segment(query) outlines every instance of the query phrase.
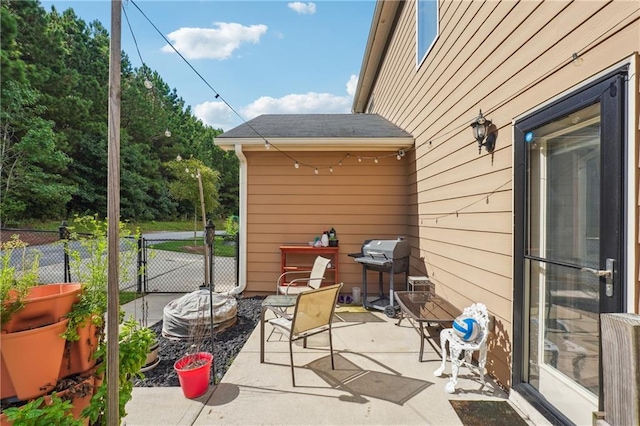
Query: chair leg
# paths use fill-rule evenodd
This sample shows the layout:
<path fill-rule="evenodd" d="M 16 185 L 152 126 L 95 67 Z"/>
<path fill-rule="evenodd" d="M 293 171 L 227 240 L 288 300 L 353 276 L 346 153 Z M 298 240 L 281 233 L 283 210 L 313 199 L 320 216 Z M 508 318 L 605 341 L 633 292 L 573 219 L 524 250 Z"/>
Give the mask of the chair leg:
<path fill-rule="evenodd" d="M 332 336 L 331 329 L 329 329 L 329 338 L 330 348 L 331 366 L 332 370 L 335 370 L 334 357 L 333 353 L 332 340 Z"/>
<path fill-rule="evenodd" d="M 451 362 L 452 368 L 452 374 L 450 380 L 445 387 L 445 391 L 448 393 L 455 393 L 455 387 L 457 383 L 457 379 L 459 368 L 462 363 L 460 356 L 463 350 L 456 345 L 451 345 L 450 341 Z"/>
<path fill-rule="evenodd" d="M 447 338 L 446 334 L 446 330 L 442 330 L 440 334 L 440 343 L 442 362 L 441 367 L 434 371 L 434 376 L 438 377 L 442 376 L 443 373 L 446 367 L 447 354 L 446 349 Z"/>
<path fill-rule="evenodd" d="M 479 365 L 479 372 L 482 384 L 482 388 L 486 387 L 485 386 L 485 372 L 486 358 L 487 352 L 486 343 L 481 346 L 480 350 L 478 363 Z"/>
<path fill-rule="evenodd" d="M 295 382 L 294 365 L 293 358 L 292 343 L 291 338 L 289 341 L 290 357 L 291 372 L 292 378 L 292 386 L 294 387 L 296 386 Z"/>

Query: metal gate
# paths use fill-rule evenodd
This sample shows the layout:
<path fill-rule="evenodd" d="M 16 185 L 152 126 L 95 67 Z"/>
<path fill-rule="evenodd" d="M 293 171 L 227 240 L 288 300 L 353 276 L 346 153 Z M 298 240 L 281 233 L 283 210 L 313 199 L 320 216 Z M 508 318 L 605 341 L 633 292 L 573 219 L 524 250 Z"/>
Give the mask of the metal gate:
<path fill-rule="evenodd" d="M 184 244 L 190 238 L 170 239 L 159 236 L 152 238 L 146 237 L 141 239 L 140 244 L 139 258 L 140 282 L 138 291 L 169 293 L 185 293 L 194 291 L 207 285 L 206 280 L 205 268 L 208 268 L 214 292 L 226 292 L 236 287 L 238 282 L 238 237 L 226 238 L 218 238 L 218 247 L 214 242 L 210 246 L 209 255 L 205 256 L 205 247 L 202 240 L 193 239 L 193 245 Z M 181 246 L 179 251 L 172 248 L 176 246 Z"/>
<path fill-rule="evenodd" d="M 219 232 L 211 243 L 209 253 L 215 253 L 205 258 L 203 240 L 186 237 L 170 239 L 159 234 L 153 238 L 147 237 L 136 240 L 132 237 L 123 238 L 120 245 L 121 260 L 129 255 L 136 256 L 137 250 L 137 260 L 132 261 L 126 270 L 120 270 L 120 290 L 136 292 L 185 293 L 194 291 L 206 284 L 205 275 L 205 267 L 209 269 L 214 292 L 226 292 L 238 286 L 238 250 L 239 242 L 237 236 L 230 237 Z M 52 232 L 2 228 L 0 232 L 3 243 L 13 235 L 28 243 L 26 256 L 31 257 L 37 254 L 39 258 L 39 281 L 43 284 L 48 283 L 81 281 L 90 271 L 86 265 L 89 255 L 78 241 L 70 240 L 66 227 L 61 226 L 60 233 Z M 72 268 L 66 248 L 80 252 L 81 262 Z M 21 253 L 16 252 L 12 254 L 11 265 L 19 265 Z M 193 245 L 184 243 L 190 239 L 194 241 Z M 91 235 L 80 234 L 84 238 L 91 238 Z"/>

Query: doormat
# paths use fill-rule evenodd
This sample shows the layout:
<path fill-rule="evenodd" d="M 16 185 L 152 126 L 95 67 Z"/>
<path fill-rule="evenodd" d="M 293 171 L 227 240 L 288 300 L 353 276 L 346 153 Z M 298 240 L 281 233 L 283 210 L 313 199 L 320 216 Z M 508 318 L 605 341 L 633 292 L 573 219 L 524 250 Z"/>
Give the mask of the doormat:
<path fill-rule="evenodd" d="M 335 312 L 334 317 L 335 315 L 334 321 L 347 322 L 384 322 L 384 319 L 377 316 L 370 312 Z"/>
<path fill-rule="evenodd" d="M 497 426 L 527 426 L 527 424 L 517 412 L 505 401 L 481 401 L 459 400 L 451 400 L 449 401 L 460 419 L 465 426 L 484 426 L 488 425 Z"/>

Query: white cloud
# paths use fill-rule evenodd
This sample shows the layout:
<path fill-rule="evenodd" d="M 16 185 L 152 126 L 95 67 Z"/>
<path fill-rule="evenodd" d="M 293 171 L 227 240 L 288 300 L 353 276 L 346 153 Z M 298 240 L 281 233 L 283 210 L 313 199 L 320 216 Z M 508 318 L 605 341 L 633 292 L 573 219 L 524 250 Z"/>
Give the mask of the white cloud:
<path fill-rule="evenodd" d="M 356 84 L 358 79 L 357 75 L 352 75 L 346 84 L 347 95 L 343 96 L 327 93 L 310 92 L 303 94 L 289 94 L 279 98 L 263 96 L 243 108 L 237 109 L 244 120 L 248 121 L 262 114 L 341 114 L 350 113 Z M 206 124 L 216 128 L 221 128 L 226 131 L 242 123 L 241 119 L 236 115 L 222 102 L 206 102 L 195 106 L 194 114 Z"/>
<path fill-rule="evenodd" d="M 288 7 L 296 12 L 300 14 L 311 14 L 309 15 L 315 14 L 316 10 L 316 4 L 311 2 L 306 3 L 295 1 L 297 2 L 294 2 L 288 3 Z"/>
<path fill-rule="evenodd" d="M 168 34 L 167 36 L 177 50 L 188 59 L 217 59 L 221 60 L 228 59 L 233 53 L 237 49 L 244 43 L 258 43 L 260 39 L 267 31 L 268 27 L 262 24 L 256 25 L 246 26 L 236 23 L 215 22 L 213 28 L 181 28 Z M 161 51 L 173 53 L 174 51 L 169 45 L 165 45 Z"/>
<path fill-rule="evenodd" d="M 351 75 L 350 79 L 349 80 L 346 84 L 347 92 L 352 98 L 355 94 L 356 88 L 358 81 L 359 77 L 356 75 Z"/>
<path fill-rule="evenodd" d="M 231 110 L 224 102 L 205 102 L 194 107 L 194 115 L 208 125 L 216 129 L 220 128 L 226 131 L 240 124 L 241 120 Z"/>
<path fill-rule="evenodd" d="M 261 97 L 253 102 L 243 109 L 244 117 L 248 120 L 262 114 L 297 114 L 320 113 L 349 113 L 351 106 L 351 97 L 347 96 L 338 96 L 327 93 L 320 93 L 310 92 L 305 94 L 291 94 L 278 98 L 266 96 Z"/>

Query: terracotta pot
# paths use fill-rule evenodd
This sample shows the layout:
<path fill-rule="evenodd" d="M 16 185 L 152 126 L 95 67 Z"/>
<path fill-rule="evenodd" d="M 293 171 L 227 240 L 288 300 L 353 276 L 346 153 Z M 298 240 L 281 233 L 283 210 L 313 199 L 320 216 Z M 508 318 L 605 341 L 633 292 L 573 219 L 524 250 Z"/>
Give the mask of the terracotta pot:
<path fill-rule="evenodd" d="M 13 383 L 9 375 L 8 370 L 4 361 L 4 358 L 0 357 L 0 398 L 3 399 L 15 396 L 16 392 L 14 388 Z"/>
<path fill-rule="evenodd" d="M 66 330 L 69 319 L 64 320 L 51 325 L 21 332 L 0 334 L 0 354 L 6 368 L 3 374 L 7 374 L 13 385 L 19 400 L 24 400 L 36 398 L 49 392 L 55 387 L 59 373 L 66 340 L 59 336 Z M 1 377 L 0 380 L 4 381 L 6 377 Z"/>
<path fill-rule="evenodd" d="M 31 289 L 25 301 L 25 307 L 12 315 L 10 320 L 3 324 L 1 330 L 8 333 L 18 332 L 56 323 L 71 311 L 73 304 L 79 300 L 82 285 L 78 283 L 67 283 L 63 284 L 48 284 L 36 286 Z"/>
<path fill-rule="evenodd" d="M 82 419 L 84 425 L 88 426 L 89 422 L 89 418 L 82 418 L 82 411 L 89 406 L 94 393 L 94 383 L 96 380 L 95 371 L 92 369 L 92 373 L 83 377 L 78 377 L 70 387 L 60 391 L 56 391 L 56 395 L 64 401 L 70 401 L 73 407 L 67 414 L 72 416 L 76 419 Z M 9 426 L 15 423 L 9 420 L 4 413 L 0 415 L 0 426 Z M 44 395 L 44 404 L 49 405 L 52 403 L 51 394 Z"/>
<path fill-rule="evenodd" d="M 73 407 L 69 413 L 76 419 L 81 419 L 82 411 L 89 406 L 94 393 L 94 386 L 96 378 L 94 370 L 90 374 L 85 376 L 83 380 L 78 382 L 67 389 L 56 392 L 56 395 L 62 399 L 71 401 Z M 48 405 L 51 404 L 51 395 L 46 395 L 43 402 Z M 82 419 L 85 426 L 89 425 L 89 418 Z"/>
<path fill-rule="evenodd" d="M 9 426 L 13 425 L 13 422 L 8 420 L 8 419 L 4 413 L 0 413 L 0 426 Z"/>
<path fill-rule="evenodd" d="M 86 372 L 94 367 L 96 363 L 94 356 L 98 346 L 98 331 L 95 323 L 91 320 L 87 318 L 78 328 L 79 341 L 66 341 L 64 354 L 60 368 L 59 379 L 76 374 Z"/>

